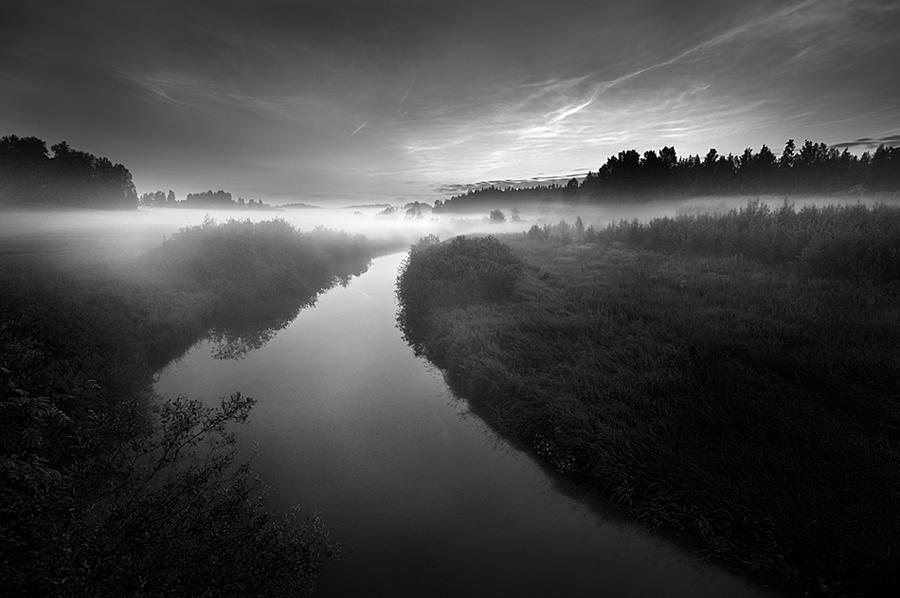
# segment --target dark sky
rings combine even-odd
[[[271,200],[360,201],[422,197],[433,201],[447,185],[567,174],[597,168],[610,153],[631,147],[641,150],[674,144],[680,153],[737,152],[766,143],[779,152],[787,136],[833,143],[898,138],[900,127],[900,2],[889,0],[730,1],[724,0],[575,1],[280,1],[0,1],[0,134],[35,135],[109,157],[130,167],[140,192],[173,187],[178,195],[211,187]]]

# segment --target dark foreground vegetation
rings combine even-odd
[[[704,554],[775,585],[825,595],[893,595],[900,587],[900,358],[900,210],[893,208],[838,207],[770,210],[755,203],[723,216],[695,216],[615,225],[600,231],[562,224],[504,238],[456,238],[443,244],[427,238],[414,247],[398,283],[399,321],[412,346],[446,371],[450,384],[501,433],[520,442],[561,473],[622,505],[648,527],[680,532],[699,542]]]
[[[215,409],[184,397],[163,403],[151,393],[152,371],[177,356],[212,328],[227,356],[238,356],[269,338],[272,329],[330,285],[365,269],[370,256],[364,239],[321,230],[301,235],[285,222],[232,222],[185,228],[135,264],[108,266],[84,263],[76,267],[30,257],[0,263],[3,292],[0,296],[0,585],[5,596],[268,596],[293,595],[311,590],[322,561],[335,555],[336,548],[317,518],[303,519],[297,511],[281,517],[265,510],[263,493],[248,466],[235,463],[230,425],[245,420],[254,400],[235,393]],[[261,329],[246,331],[253,313],[268,313],[259,306],[280,297],[275,323],[263,317]],[[243,316],[238,334],[230,334],[228,323],[236,313]]]
[[[557,201],[601,204],[605,202],[640,201],[661,197],[728,195],[796,195],[897,193],[900,189],[900,148],[881,146],[874,151],[855,155],[847,149],[806,140],[799,148],[791,138],[778,156],[764,144],[757,153],[748,147],[740,156],[719,154],[716,149],[710,149],[706,155],[678,156],[674,146],[640,153],[632,149],[610,156],[596,172],[590,172],[581,180],[572,177],[566,185],[542,185],[524,188],[491,186],[435,203],[435,210],[446,212],[485,212],[490,209],[547,201]]]

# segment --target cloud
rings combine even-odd
[[[897,147],[900,146],[900,134],[893,134],[874,138],[868,137],[863,137],[850,141],[831,144],[832,147],[839,148],[859,148],[874,149],[881,145]]]
[[[577,105],[563,108],[547,116],[550,117],[549,124],[555,124],[561,122],[571,116],[579,113],[592,104],[595,98],[593,96],[585,102]]]
[[[361,131],[368,125],[368,121],[366,121],[354,129],[354,130],[350,135],[351,138]]]
[[[588,170],[581,170],[565,174],[545,175],[523,178],[498,179],[469,183],[456,183],[435,185],[433,189],[443,195],[455,195],[464,194],[470,191],[484,189],[492,186],[503,189],[508,188],[527,188],[542,185],[548,185],[552,184],[563,185],[572,178],[581,179],[587,175]]]

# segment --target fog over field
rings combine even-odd
[[[136,211],[66,210],[5,210],[0,225],[0,251],[10,254],[50,251],[67,259],[81,257],[106,261],[133,258],[162,242],[164,238],[184,227],[201,224],[207,218],[222,223],[232,219],[257,222],[275,219],[284,220],[301,230],[311,230],[317,227],[363,235],[377,244],[399,251],[431,233],[443,239],[462,234],[498,234],[527,231],[531,226],[553,225],[564,219],[572,224],[580,216],[586,227],[592,225],[598,229],[621,220],[637,220],[643,222],[660,217],[673,217],[684,214],[723,213],[743,207],[750,201],[758,201],[775,209],[787,202],[800,210],[803,206],[898,204],[900,200],[892,196],[863,196],[781,197],[776,196],[680,198],[676,200],[657,199],[643,202],[629,201],[573,206],[558,202],[539,204],[522,202],[519,212],[520,221],[513,221],[509,210],[504,210],[504,222],[492,222],[487,214],[453,214],[425,212],[421,217],[406,217],[404,207],[398,203],[395,213],[383,216],[385,205],[336,208],[285,209],[250,211],[187,209],[141,208]]]

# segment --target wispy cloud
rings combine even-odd
[[[353,131],[350,135],[351,138],[361,131],[368,125],[368,121],[367,121],[365,122],[364,122],[353,130]]]
[[[832,144],[833,147],[842,148],[859,148],[874,149],[881,145],[889,146],[900,147],[900,134],[893,134],[873,138],[871,137],[863,137],[850,141],[836,143]]]
[[[546,116],[550,117],[549,124],[555,124],[561,122],[571,116],[581,112],[593,103],[595,98],[591,96],[586,102],[561,109]]]

